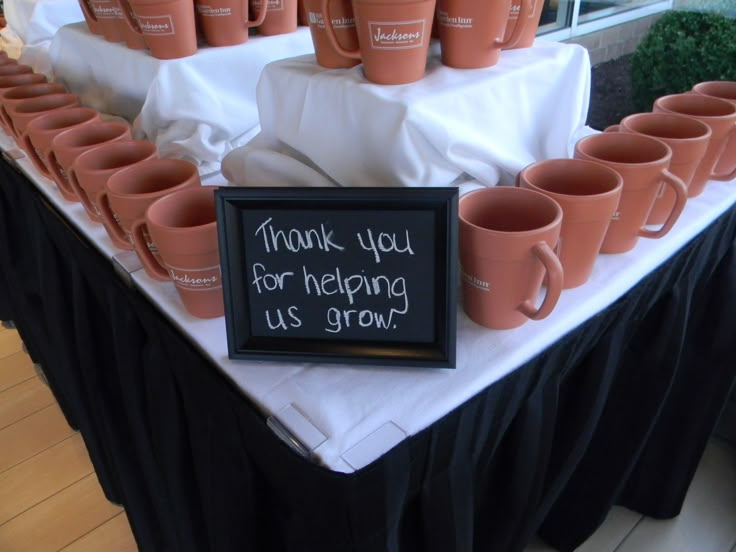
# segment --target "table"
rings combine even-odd
[[[48,191],[4,162],[0,167],[0,318],[13,318],[34,360],[41,363],[69,421],[81,430],[107,497],[125,505],[141,550],[383,551],[521,550],[536,531],[561,550],[571,550],[593,532],[615,502],[654,517],[675,516],[736,374],[736,349],[731,330],[736,299],[736,211],[732,199],[721,206],[722,214],[694,233],[692,239],[615,302],[432,423],[354,473],[337,473],[300,456],[270,432],[264,413],[207,354],[203,343],[195,344],[155,306],[143,288],[131,286],[100,249],[49,198]],[[731,198],[733,184],[713,184],[726,195]]]

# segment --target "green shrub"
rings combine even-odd
[[[634,106],[641,111],[650,111],[655,99],[663,95],[685,92],[700,82],[712,80],[736,80],[736,20],[718,14],[684,11],[670,11],[661,17],[650,29],[634,53],[631,63],[631,74]]]

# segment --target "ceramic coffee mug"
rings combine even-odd
[[[44,74],[22,71],[17,74],[0,76],[0,105],[2,102],[2,98],[3,94],[11,89],[25,85],[46,83],[47,79]],[[0,125],[2,124],[2,120],[0,116]],[[28,67],[26,66],[17,66],[20,67]]]
[[[128,0],[135,18],[127,12],[123,12],[131,27],[140,31],[153,57],[160,59],[173,59],[185,57],[195,54],[197,50],[197,42],[193,0]]]
[[[699,94],[726,100],[736,107],[736,82],[732,81],[711,81],[699,83],[693,87],[693,91]],[[736,132],[732,132],[730,137],[719,160],[716,165],[714,172],[718,175],[722,175],[727,176],[736,174]]]
[[[305,0],[305,6],[307,13],[307,18],[318,64],[326,68],[351,68],[361,62],[357,59],[341,56],[332,46],[327,35],[321,9],[321,0]],[[338,43],[346,50],[355,50],[359,47],[351,0],[332,0],[329,5],[332,18],[332,26]]]
[[[138,220],[133,224],[132,233],[135,248],[147,272],[155,274],[158,279],[171,278],[186,310],[195,317],[210,318],[224,316],[224,309],[214,196],[214,187],[207,186],[176,191],[157,200],[148,207],[143,220]],[[148,244],[149,237],[158,253],[158,257],[154,256]]]
[[[523,31],[516,44],[512,46],[504,47],[504,49],[521,48],[528,48],[533,45],[539,25],[541,15],[544,5],[544,0],[532,0],[528,17],[529,21],[527,21]],[[512,0],[511,6],[504,35],[504,42],[511,42],[514,30],[518,23],[522,5],[520,0]]]
[[[12,87],[3,91],[0,97],[0,116],[3,128],[7,133],[12,135],[12,122],[8,112],[13,109],[15,105],[27,99],[55,93],[62,93],[66,92],[66,88],[62,85],[57,83],[37,82]]]
[[[89,0],[92,13],[91,14],[94,19],[97,23],[102,35],[107,41],[115,43],[118,42],[123,42],[124,38],[122,35],[122,26],[120,22],[123,17],[122,11],[115,0]]]
[[[262,9],[252,10],[256,17],[252,20],[249,19],[249,3],[244,0],[195,0],[194,4],[199,23],[207,43],[211,46],[224,46],[241,44],[247,41],[250,29],[262,24],[265,18],[268,3],[264,3]]]
[[[70,186],[81,202],[89,218],[97,223],[102,221],[96,198],[105,185],[112,174],[124,168],[156,157],[157,153],[156,146],[151,142],[146,140],[122,140],[93,147],[80,154],[74,161],[68,173],[68,179]]]
[[[268,36],[291,33],[296,31],[297,27],[297,0],[250,0],[251,8],[254,12],[259,12],[267,7],[267,12],[264,20],[258,28],[258,34]]]
[[[97,195],[97,202],[103,223],[114,245],[122,249],[132,249],[131,229],[134,222],[142,217],[150,204],[157,199],[177,190],[201,185],[197,167],[188,161],[177,159],[150,159],[124,168],[111,175],[103,188]],[[149,273],[152,277],[156,278],[156,273]]]
[[[59,133],[76,126],[92,123],[100,120],[99,113],[93,109],[84,107],[73,107],[66,109],[56,110],[36,118],[29,122],[24,133],[20,138],[19,144],[26,152],[39,172],[48,179],[52,176],[44,163],[50,149],[52,139]]]
[[[616,170],[623,177],[623,188],[619,206],[613,216],[600,250],[601,253],[623,253],[634,248],[640,237],[656,239],[661,238],[669,232],[679,217],[684,208],[687,197],[687,191],[681,179],[671,174],[668,169],[672,155],[670,148],[664,143],[648,136],[624,132],[612,132],[588,136],[578,141],[575,147],[575,158],[599,162]],[[643,227],[650,213],[662,181],[674,190],[676,197],[675,204],[661,228],[652,231]]]
[[[459,200],[459,246],[462,275],[463,309],[473,321],[488,328],[507,329],[522,325],[528,319],[538,320],[548,316],[556,305],[562,289],[563,271],[558,258],[553,251],[558,241],[563,214],[560,206],[552,199],[536,191],[512,187],[491,187],[470,192]],[[539,309],[534,306],[546,273],[548,283],[545,297]]]
[[[53,111],[79,106],[79,99],[76,95],[68,93],[57,93],[55,94],[49,94],[33,98],[28,98],[18,102],[8,109],[7,111],[11,124],[10,129],[12,134],[19,140],[25,131],[27,125],[35,118]]]
[[[534,0],[519,0],[518,23],[507,40],[503,40],[504,34],[511,7],[511,0],[502,0],[490,2],[479,2],[475,0],[438,0],[437,14],[441,49],[442,63],[451,67],[469,69],[489,67],[495,65],[499,60],[501,49],[515,46],[530,23],[529,13]]]
[[[425,71],[432,24],[436,1],[429,0],[354,0],[353,5],[359,48],[350,51],[342,47],[335,33],[333,23],[332,0],[321,0],[321,10],[327,36],[334,50],[344,57],[362,60],[365,77],[372,82],[380,84],[403,84],[418,81],[423,77]]]
[[[620,124],[607,128],[606,132],[622,130],[653,137],[667,144],[673,152],[669,168],[670,172],[681,179],[688,188],[696,170],[707,149],[712,133],[707,125],[695,119],[672,113],[640,113],[625,117]],[[646,224],[658,225],[663,224],[671,211],[676,199],[674,191],[669,187],[662,184],[656,198]]]
[[[707,150],[694,174],[688,190],[688,197],[700,196],[709,180],[727,181],[736,178],[736,174],[715,174],[715,168],[728,142],[736,129],[736,107],[725,100],[693,93],[684,93],[665,96],[658,98],[654,104],[654,112],[676,113],[696,119],[706,124],[711,128],[712,134]]]
[[[596,162],[579,159],[550,159],[537,162],[524,168],[519,175],[519,186],[545,194],[555,200],[562,207],[563,217],[557,253],[563,267],[564,277],[563,288],[573,288],[584,284],[589,278],[602,243],[614,213],[618,208],[623,186],[623,179],[615,170]]]
[[[131,139],[130,127],[126,124],[118,122],[95,122],[83,126],[71,128],[56,135],[52,140],[45,163],[63,198],[69,201],[76,202],[80,201],[68,181],[68,172],[76,158],[85,151],[101,144],[117,141]]]
[[[102,27],[94,14],[92,6],[89,0],[77,0],[84,16],[89,31],[93,34],[99,35],[103,35]]]

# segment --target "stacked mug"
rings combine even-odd
[[[297,30],[300,0],[78,0],[90,32],[102,36],[106,41],[123,43],[130,49],[148,49],[153,57],[160,59],[175,59],[193,55],[198,50],[198,30],[206,43],[211,46],[227,46],[246,43],[251,29],[257,29],[263,36],[289,33]]]
[[[504,0],[489,2],[468,0],[305,0],[307,16],[318,64],[326,68],[349,68],[362,62],[365,79],[378,84],[405,84],[420,80],[425,73],[430,39],[435,28],[440,42],[442,64],[464,70],[491,67],[497,63],[503,49],[531,47],[541,16],[543,0]]]
[[[131,128],[126,122],[104,120],[96,110],[81,105],[77,96],[68,92],[61,83],[48,83],[45,76],[36,74],[28,67],[0,55],[0,122],[6,132],[28,156],[37,172],[56,188],[65,201],[82,203],[86,215],[91,221],[103,224],[116,248],[136,250],[147,273],[154,279],[173,281],[185,309],[195,317],[210,318],[224,315],[215,212],[214,187],[201,186],[197,165],[181,159],[159,159],[155,145],[149,141],[132,139]]]
[[[655,101],[652,112],[632,114],[603,132],[577,141],[572,159],[543,159],[524,168],[518,175],[516,186],[486,188],[464,195],[459,204],[463,309],[473,321],[492,329],[515,328],[530,319],[537,320],[550,315],[563,289],[581,286],[590,278],[598,253],[619,254],[634,250],[640,238],[658,239],[670,232],[683,211],[688,198],[701,194],[709,180],[731,181],[736,177],[736,82],[711,81],[697,84],[689,92],[661,97]],[[539,307],[535,303],[543,285],[547,289]]]

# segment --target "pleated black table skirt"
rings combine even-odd
[[[110,263],[51,207],[31,182],[3,162],[0,168],[0,319],[13,319],[34,360],[41,363],[69,423],[81,430],[104,491],[111,500],[124,504],[141,551],[433,552],[522,550],[536,532],[559,550],[572,550],[595,530],[615,503],[659,519],[676,516],[736,374],[736,207],[728,211],[628,294],[534,359],[360,471],[352,474],[333,473],[296,455],[267,428],[263,415],[142,296],[115,274]]]

